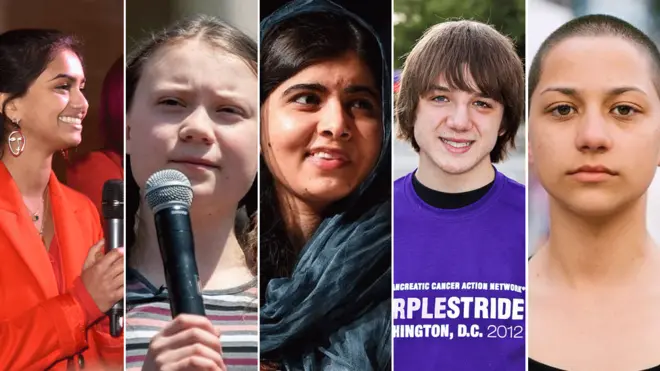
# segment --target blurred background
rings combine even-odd
[[[398,80],[401,68],[406,56],[426,29],[438,23],[456,19],[469,19],[484,22],[493,26],[500,32],[510,37],[514,41],[519,56],[524,60],[525,52],[525,0],[394,0],[394,12],[393,16],[394,32],[394,81],[395,95],[398,90]],[[516,149],[510,151],[508,158],[501,163],[494,165],[503,173],[521,183],[526,184],[525,168],[526,154],[525,125],[521,123],[516,141]],[[416,169],[418,162],[418,155],[408,143],[395,139],[393,145],[393,179],[397,179]]]
[[[102,84],[106,74],[115,61],[122,56],[124,48],[124,32],[123,1],[95,0],[71,0],[63,1],[41,0],[0,0],[0,32],[18,28],[53,28],[77,36],[83,43],[84,68],[87,81],[85,95],[89,103],[89,111],[83,123],[83,139],[80,146],[69,151],[70,160],[103,147],[104,143],[101,132],[101,120],[99,112]],[[65,163],[64,158],[56,154],[53,161],[53,167],[60,181],[66,182]]]
[[[129,55],[138,41],[149,36],[152,32],[162,29],[183,18],[199,14],[205,14],[214,16],[236,27],[256,41],[258,36],[258,18],[259,4],[257,0],[212,0],[134,0],[126,2],[126,50]]]
[[[576,17],[588,14],[609,14],[624,19],[644,32],[657,42],[660,41],[660,0],[630,0],[626,1],[612,0],[528,0],[527,7],[527,21],[528,25],[527,46],[526,50],[527,60],[531,61],[543,41],[556,29],[564,23]],[[547,196],[542,188],[535,179],[533,168],[530,168],[529,185],[529,227],[528,231],[529,245],[529,254],[532,255],[538,246],[546,238],[548,225],[547,208]],[[649,198],[648,211],[648,227],[656,242],[660,242],[660,168],[658,170],[648,193]]]

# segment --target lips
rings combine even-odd
[[[601,173],[611,175],[618,175],[618,173],[610,169],[603,165],[584,165],[572,170],[567,173],[570,175],[581,173]]]
[[[447,138],[439,137],[445,148],[448,152],[455,154],[461,154],[465,153],[470,150],[471,146],[476,141],[472,141],[465,139],[461,139]]]
[[[333,147],[314,147],[306,154],[306,158],[310,160],[312,164],[323,170],[333,170],[342,167],[351,162],[350,158],[347,152],[342,149]]]
[[[571,177],[579,182],[584,183],[600,183],[606,181],[619,174],[617,172],[610,169],[603,165],[584,165],[569,171],[566,173]]]
[[[198,158],[183,158],[179,159],[176,159],[169,161],[173,163],[185,164],[201,166],[211,168],[219,168],[217,164],[214,162],[206,159]]]
[[[59,116],[58,119],[59,121],[72,126],[73,127],[77,129],[82,129],[82,117],[76,116]]]

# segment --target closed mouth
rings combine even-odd
[[[593,173],[595,174],[600,173],[612,175],[614,176],[619,174],[617,172],[610,169],[602,165],[585,165],[573,170],[572,170],[567,173],[570,175],[572,175],[580,173]]]
[[[196,159],[185,159],[183,160],[173,160],[171,161],[172,163],[189,164],[206,167],[211,168],[216,168],[214,169],[220,168],[214,163],[209,161]]]

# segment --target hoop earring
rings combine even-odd
[[[25,148],[26,143],[26,139],[18,125],[20,120],[12,121],[15,127],[13,131],[9,133],[8,140],[8,146],[11,153],[14,157],[19,157],[23,152]]]

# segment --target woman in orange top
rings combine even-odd
[[[83,94],[85,79],[77,44],[71,37],[54,30],[14,30],[0,35],[0,137],[3,141],[0,160],[0,370],[121,369],[123,354],[123,337],[112,338],[108,332],[108,321],[104,313],[123,296],[123,252],[120,248],[103,255],[102,231],[97,210],[89,199],[59,183],[51,168],[53,153],[80,144],[83,120],[89,106]]]

